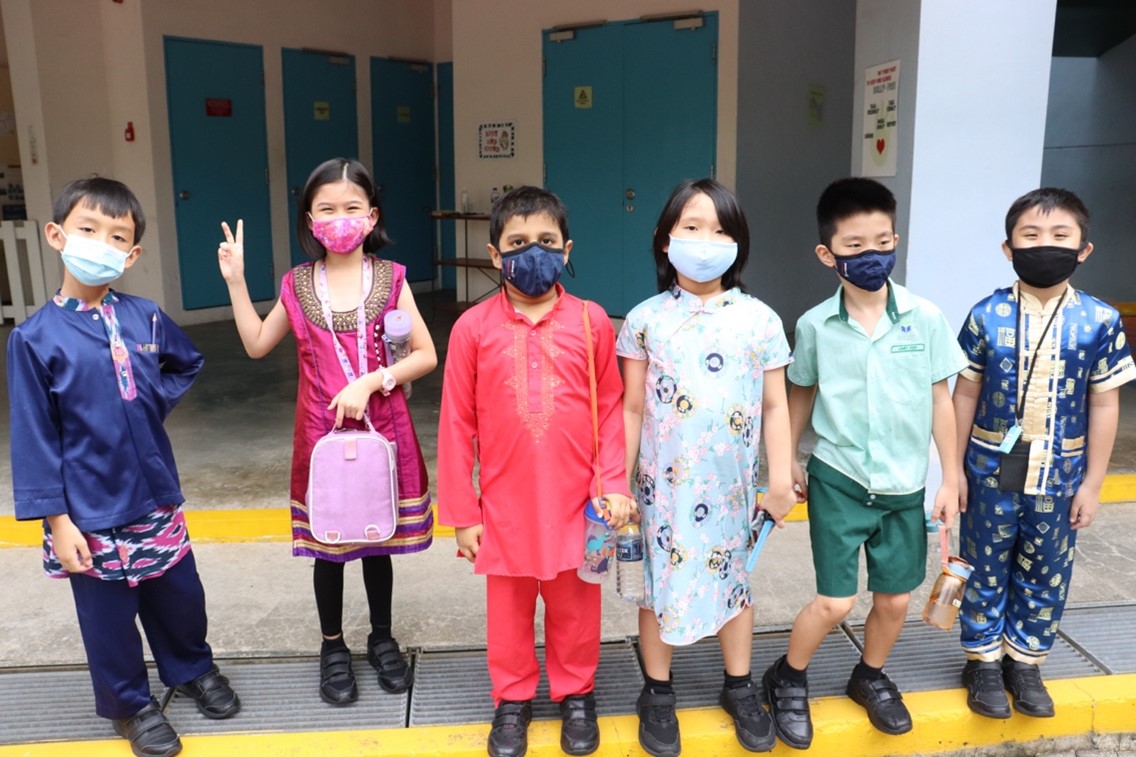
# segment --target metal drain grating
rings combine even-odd
[[[1136,673],[1136,643],[1133,639],[1133,629],[1136,624],[1136,604],[1105,607],[1079,608],[1067,608],[1061,622],[1059,633],[1092,656],[1114,674]]]
[[[219,661],[220,667],[242,699],[242,711],[231,719],[219,721],[203,718],[190,698],[176,696],[167,709],[167,716],[181,735],[260,731],[317,731],[405,727],[408,693],[389,694],[379,689],[377,678],[365,659],[356,658],[353,664],[359,687],[359,700],[350,706],[334,707],[323,703],[318,696],[319,659]],[[0,673],[0,707],[6,716],[0,720],[0,744],[116,737],[109,721],[95,715],[90,678],[85,669]],[[151,668],[151,686],[155,696],[160,697],[164,688]],[[50,722],[43,720],[43,712],[53,713]]]
[[[959,641],[957,626],[951,632],[943,631],[916,620],[908,620],[887,662],[886,672],[902,691],[919,691],[962,688],[961,675],[965,660]],[[1067,678],[1100,675],[1102,671],[1059,636],[1045,664],[1044,673],[1046,678]],[[858,641],[862,639],[863,624],[849,628]]]
[[[494,715],[485,650],[456,652],[420,652],[416,658],[416,679],[410,705],[409,726],[462,723],[489,723]],[[603,716],[632,713],[643,680],[635,650],[629,641],[602,645],[595,689],[598,715]],[[541,665],[541,678],[533,705],[533,718],[538,719],[556,719],[560,717],[558,706],[550,701],[547,677],[544,671],[544,648],[538,648],[537,655]]]
[[[674,648],[672,670],[678,707],[683,708],[717,706],[723,683],[723,664],[718,640],[712,637],[688,646]],[[844,633],[838,630],[827,636],[809,664],[809,693],[811,697],[826,696],[843,693],[848,675],[858,660],[859,652]],[[765,670],[787,651],[789,632],[758,634],[753,637],[751,671],[755,681],[759,681]]]

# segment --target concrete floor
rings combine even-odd
[[[189,509],[287,508],[296,371],[294,345],[288,340],[260,362],[246,357],[231,321],[190,327],[186,330],[206,356],[206,369],[168,423]],[[312,561],[292,558],[289,543],[196,544],[195,549],[210,608],[210,640],[218,657],[315,654],[320,638],[310,586]],[[443,536],[429,551],[395,559],[395,633],[404,645],[434,649],[484,645],[484,580],[474,575],[468,562],[456,558],[452,538]],[[0,548],[0,574],[6,578],[0,625],[0,668],[84,662],[68,584],[43,578],[37,548]],[[1095,525],[1081,535],[1070,603],[1136,600],[1136,503],[1105,505]],[[806,523],[793,523],[771,536],[754,581],[757,626],[785,627],[812,595],[814,587]],[[429,471],[434,471],[442,367],[415,384],[412,408]],[[1136,385],[1122,389],[1122,426],[1111,470],[1136,473]],[[367,631],[367,614],[361,579],[348,577],[345,595],[345,628],[349,645],[361,652]],[[605,590],[603,636],[609,640],[637,634],[635,610]],[[0,515],[12,515],[7,403],[0,403]],[[442,360],[454,313],[437,308],[428,296],[420,298]],[[930,582],[913,597],[911,615],[919,613]],[[865,597],[853,613],[862,619],[868,609]],[[10,326],[0,330],[5,340]]]

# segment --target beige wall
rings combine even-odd
[[[717,178],[733,188],[736,176],[737,108],[738,0],[710,0],[694,6],[687,0],[625,0],[617,4],[601,0],[574,0],[570,3],[532,2],[525,0],[461,0],[453,4],[454,54],[455,169],[457,193],[466,186],[474,209],[488,208],[491,187],[507,184],[543,184],[541,30],[558,25],[598,20],[621,21],[651,14],[688,11],[694,8],[719,12]],[[507,160],[482,160],[477,157],[477,129],[480,122],[515,121],[517,157]],[[487,238],[486,223],[470,225],[470,253],[484,255]],[[482,276],[470,278],[471,295],[492,284]]]

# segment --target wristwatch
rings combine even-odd
[[[380,389],[384,396],[389,395],[397,385],[396,380],[386,367],[381,367],[379,371],[382,378]]]

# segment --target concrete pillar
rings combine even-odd
[[[860,139],[863,128],[863,70],[869,66],[901,58],[897,176],[881,180],[895,192],[899,203],[898,231],[902,236],[898,280],[938,305],[957,329],[972,303],[1016,278],[998,247],[1004,238],[1004,216],[1012,200],[1040,184],[1056,0],[858,0],[855,67],[857,84],[853,117],[853,175],[860,175]]]

